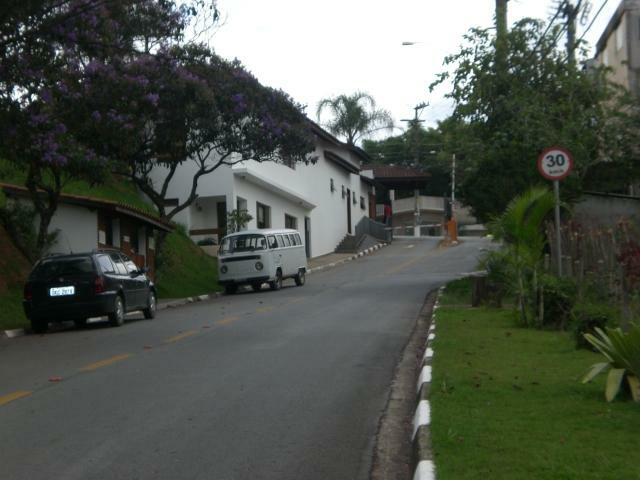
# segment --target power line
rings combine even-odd
[[[540,37],[536,43],[530,55],[531,56],[532,56],[536,53],[535,52],[540,45],[543,39],[544,39],[551,28],[553,24],[560,14],[561,12],[561,5],[559,5],[557,9],[555,14],[549,22],[544,32]],[[527,58],[527,61],[531,59]]]
[[[608,2],[608,0],[604,0],[598,11],[596,13],[594,17],[588,26],[579,39],[577,43],[580,43],[592,27],[600,14],[601,13]]]

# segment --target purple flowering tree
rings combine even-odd
[[[119,66],[180,43],[191,19],[204,13],[217,19],[216,1],[188,0],[180,3],[169,0],[4,0],[0,13],[0,156],[26,173],[26,184],[39,218],[37,249],[41,250],[45,245],[48,227],[65,184],[69,179],[80,178],[99,183],[109,167],[109,159],[87,139],[86,107],[92,86],[86,81],[98,72],[116,74]],[[121,122],[120,128],[128,127],[130,120],[123,114],[111,108],[89,112],[93,117],[108,118],[114,122]],[[154,102],[153,94],[146,99],[134,99],[137,103]]]
[[[114,173],[130,178],[154,203],[163,218],[169,220],[197,199],[199,180],[222,166],[250,159],[260,162],[269,161],[309,162],[315,145],[302,106],[297,104],[284,92],[263,86],[236,61],[228,62],[202,46],[189,45],[156,52],[119,65],[112,71],[112,66],[97,65],[87,82],[90,87],[89,102],[85,116],[91,119],[86,135],[96,143],[95,147],[100,154],[114,159]],[[166,204],[167,193],[178,169],[188,163],[193,171],[189,193],[184,202],[168,208]],[[151,180],[151,171],[162,167],[167,175],[159,185]]]

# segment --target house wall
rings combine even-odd
[[[315,155],[319,158],[315,165],[297,164],[294,169],[274,162],[261,163],[253,161],[242,162],[233,168],[226,166],[219,168],[211,174],[200,178],[198,193],[199,197],[225,197],[228,211],[235,208],[238,196],[246,200],[249,213],[254,217],[248,228],[256,228],[256,201],[271,207],[271,227],[276,228],[284,227],[284,213],[297,217],[298,230],[304,234],[304,217],[309,217],[311,221],[311,257],[332,253],[348,231],[347,214],[347,198],[342,198],[342,186],[349,189],[356,198],[356,204],[351,203],[351,230],[355,233],[355,226],[362,217],[368,216],[370,187],[361,180],[359,175],[350,173],[344,168],[325,158],[324,151],[330,150],[347,160],[351,159],[352,154],[349,150],[317,138]],[[307,209],[294,200],[244,179],[232,172],[244,168],[277,185],[281,185],[297,196],[314,204],[315,208]],[[195,167],[191,162],[187,162],[178,169],[168,189],[168,197],[183,200],[188,193]],[[193,206],[176,215],[174,220],[192,229],[203,221],[204,209],[202,213],[193,212]],[[159,184],[166,175],[166,169],[157,169],[152,174],[153,181]],[[206,216],[214,215],[216,207],[209,207]],[[335,192],[330,191],[330,179],[334,180]],[[360,208],[360,196],[364,197],[365,209]],[[212,221],[212,216],[206,222]]]
[[[236,177],[234,193],[235,197],[241,197],[247,200],[247,209],[249,213],[253,218],[246,227],[252,229],[257,227],[257,202],[270,207],[270,219],[271,223],[270,228],[285,228],[285,213],[297,219],[298,230],[302,229],[304,225],[304,217],[308,215],[308,211],[293,202],[248,181]]]
[[[98,243],[98,227],[97,212],[79,206],[60,204],[52,219],[49,229],[50,232],[59,229],[59,231],[56,243],[49,249],[49,253],[62,253],[67,254],[73,252],[85,252],[90,251],[96,248]]]
[[[620,13],[619,21],[614,23],[616,16],[611,19],[613,28],[609,31],[605,31],[604,35],[608,35],[603,47],[596,57],[596,61],[601,65],[609,66],[612,70],[609,75],[611,80],[635,93],[640,93],[640,13],[638,9],[640,2],[636,0],[624,0],[616,14]]]
[[[636,197],[626,197],[610,195],[606,195],[584,194],[579,202],[573,206],[573,220],[586,227],[595,228],[608,228],[613,227],[622,220],[628,220],[636,225],[640,225],[640,198]]]

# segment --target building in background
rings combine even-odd
[[[611,80],[636,94],[640,94],[640,0],[622,0],[596,44],[595,58],[596,64],[606,66],[612,69]]]
[[[292,228],[300,231],[304,239],[308,257],[315,257],[333,252],[346,236],[354,235],[359,222],[374,213],[375,189],[372,178],[361,173],[361,164],[369,159],[366,153],[359,148],[347,145],[314,123],[310,121],[315,140],[317,162],[309,165],[246,161],[230,166],[221,166],[212,173],[200,178],[198,185],[198,200],[176,215],[173,220],[184,225],[194,241],[212,238],[217,242],[225,234],[227,213],[237,209],[247,210],[252,218],[246,228]],[[182,202],[189,191],[195,168],[186,161],[175,173],[168,190],[168,202]],[[152,174],[154,181],[160,182],[166,177],[166,170],[156,169]]]

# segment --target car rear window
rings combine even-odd
[[[76,257],[56,258],[46,259],[40,262],[32,274],[32,277],[38,279],[47,279],[56,276],[64,276],[94,273],[94,265],[91,258],[87,257]]]
[[[123,275],[127,275],[127,271],[125,266],[119,254],[115,253],[111,253],[113,254],[110,254],[111,259],[116,269],[116,273]]]
[[[99,255],[97,258],[99,264],[103,273],[115,273],[115,268],[108,255]]]

